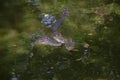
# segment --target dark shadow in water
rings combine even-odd
[[[27,4],[23,1],[25,0],[1,0],[0,3],[0,28],[6,29],[10,29],[10,28],[14,29],[18,31],[22,31],[21,25],[20,27],[19,24],[23,21],[23,17],[25,12],[25,8],[27,8]]]

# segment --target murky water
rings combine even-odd
[[[8,0],[0,0],[0,37],[1,35],[0,42],[0,76],[1,80],[120,80],[120,63],[119,65],[120,57],[120,53],[119,55],[120,49],[120,36],[119,38],[120,30],[120,0],[96,0],[98,1],[90,0],[19,0],[12,1]]]

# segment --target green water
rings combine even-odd
[[[37,6],[36,6],[31,3],[26,1],[30,0],[2,0],[0,2],[0,80],[11,80],[11,78],[16,77],[20,80],[120,80],[120,43],[120,0],[38,0],[39,2]],[[51,36],[52,31],[44,26],[46,25],[41,24],[41,18],[38,18],[39,14],[46,13],[50,14],[55,16],[58,21],[62,13],[65,8],[68,8],[69,13],[66,20],[62,26],[58,31],[62,33],[65,38],[72,38],[75,43],[75,47],[78,51],[67,51],[64,46],[58,47],[49,46],[43,45],[35,45],[32,49],[30,44],[34,41],[29,37],[36,32],[39,36],[44,35]],[[86,54],[84,54],[84,42],[91,46],[87,49],[90,51]],[[30,54],[34,52],[34,56],[31,59]],[[13,71],[16,74],[12,74]]]

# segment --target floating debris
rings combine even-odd
[[[56,22],[55,16],[54,16],[47,14],[43,14],[43,18],[41,22],[42,23],[46,25],[48,29],[49,28],[53,25],[52,24]]]
[[[88,49],[84,49],[84,50],[83,54],[86,55],[89,53]]]
[[[62,34],[58,32],[54,32],[52,35],[53,39],[54,39],[58,42],[63,43],[65,43],[65,39],[63,38]]]
[[[89,46],[91,46],[87,43],[84,43],[83,48],[84,46],[84,49],[83,54],[86,55],[89,53]]]
[[[64,10],[61,16],[61,19],[56,21],[55,16],[53,16],[48,14],[42,13],[44,14],[39,15],[39,17],[43,16],[42,19],[41,23],[45,24],[47,27],[47,28],[51,28],[53,30],[52,37],[53,38],[50,38],[46,36],[45,36],[38,38],[36,42],[39,44],[49,45],[54,46],[61,46],[63,43],[68,51],[72,51],[74,48],[75,43],[71,40],[73,39],[66,39],[62,36],[63,35],[55,30],[59,30],[57,29],[60,28],[64,22],[68,15],[68,9],[67,8],[65,9]],[[74,50],[77,51],[79,50]]]
[[[64,19],[63,21],[62,19],[57,21],[52,25],[51,29],[54,31],[56,31],[59,27],[60,29],[61,25],[64,23]]]
[[[85,48],[89,48],[90,45],[88,43],[84,43],[83,47]]]
[[[13,45],[11,46],[15,48],[18,46],[15,44]]]
[[[74,49],[75,44],[72,39],[66,39],[65,42],[65,46],[68,51],[70,51]]]
[[[59,28],[61,27],[61,26],[64,22],[67,17],[68,13],[68,9],[65,9],[63,12],[63,13],[60,20],[56,21],[52,26],[51,28],[54,32],[55,31]]]
[[[108,29],[108,27],[106,26],[104,26],[104,29]]]
[[[58,42],[46,36],[40,38],[38,38],[36,42],[39,44],[49,45],[54,46],[61,46],[61,43]]]
[[[68,8],[64,9],[62,16],[61,14],[61,19],[56,21],[55,16],[54,16],[47,14],[44,13],[38,16],[41,17],[42,15],[42,21],[40,22],[44,24],[48,27],[46,28],[50,28],[54,31],[55,31],[59,28],[61,27],[61,26],[64,22],[67,17],[68,13],[68,9],[66,9]]]
[[[83,47],[84,49],[83,48],[83,53],[80,58],[76,59],[76,61],[80,61],[85,64],[88,64],[89,62],[89,46],[91,46],[87,43],[84,43]]]
[[[74,52],[74,49],[75,41],[74,43],[72,39],[67,39],[63,38],[61,33],[57,32],[55,32],[52,34],[52,38],[45,36],[38,38],[35,43],[40,44],[48,45],[53,46],[61,46],[63,43],[68,51],[72,51],[73,50]],[[77,50],[75,50],[75,51],[79,51]]]
[[[88,33],[89,36],[92,36],[94,34],[92,33]]]

